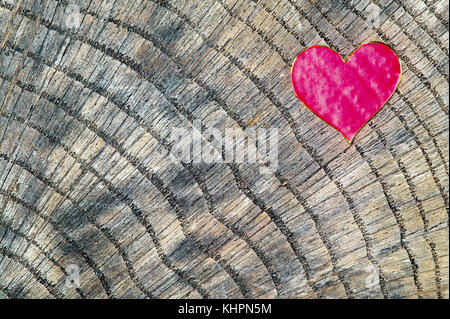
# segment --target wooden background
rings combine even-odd
[[[283,0],[238,1],[234,0],[112,0],[108,1],[0,0],[0,297],[7,298],[275,298],[448,298],[449,294],[449,118],[449,65],[448,0],[353,0],[349,1]],[[327,45],[347,57],[358,45],[377,40],[392,46],[401,58],[404,73],[400,86],[387,105],[358,134],[353,145],[311,113],[297,100],[290,84],[290,67],[296,55],[309,45]],[[206,127],[246,129],[276,127],[280,133],[278,170],[269,174],[261,174],[262,164],[202,164],[173,162],[168,155],[171,127],[190,127],[196,119]],[[65,283],[67,278],[73,279],[72,263],[80,269],[79,289]]]

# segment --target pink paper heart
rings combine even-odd
[[[350,143],[358,132],[364,125],[371,118],[382,108],[395,91],[400,81],[402,71],[400,61],[394,51],[386,45],[381,43],[368,43],[358,48],[347,61],[344,61],[338,53],[325,46],[313,46],[300,53],[294,62],[292,69],[292,81],[294,89],[299,99],[319,117],[340,132]]]

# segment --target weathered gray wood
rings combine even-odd
[[[448,234],[449,205],[448,54],[448,1],[419,0],[301,1],[174,0],[110,1],[0,0],[0,261],[0,298],[11,298],[145,298],[228,298],[235,297],[274,298],[449,298]],[[290,84],[290,66],[296,55],[308,45],[328,45],[346,57],[361,44],[377,40],[393,46],[402,61],[403,75],[400,86],[387,105],[360,131],[352,145],[310,112],[297,100]],[[267,174],[264,163],[218,164],[177,163],[168,155],[172,127],[190,128],[199,119],[204,127],[231,128],[279,128],[278,170]],[[78,265],[81,277],[78,290],[66,283],[72,277],[70,265]]]

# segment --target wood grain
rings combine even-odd
[[[0,0],[0,298],[449,298],[449,124],[448,1],[402,0],[303,1],[285,0],[174,0],[110,1]],[[394,48],[402,61],[403,73],[401,85],[385,107],[359,132],[352,145],[303,106],[292,90],[289,69],[296,55],[310,45],[327,45],[346,57],[362,44],[378,40]],[[199,119],[203,127],[235,128],[248,138],[247,129],[278,128],[278,167],[268,173],[266,163],[202,163],[173,161],[170,157],[172,128],[181,127],[191,130]],[[66,283],[71,276],[70,264],[80,268],[79,288]]]

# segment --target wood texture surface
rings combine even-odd
[[[283,0],[110,0],[106,1],[0,0],[0,298],[449,298],[449,63],[448,0],[353,0],[349,1]],[[400,86],[388,103],[357,135],[352,145],[308,110],[294,95],[290,80],[290,67],[296,55],[310,45],[327,45],[346,57],[359,46],[371,41],[380,41],[394,48],[402,61],[403,75]],[[263,174],[264,163],[179,163],[170,159],[170,134],[173,127],[191,128],[198,119],[206,127],[245,129],[270,127],[279,129],[278,167],[274,172]],[[69,265],[76,265],[80,272],[79,288],[66,282],[72,275]]]

